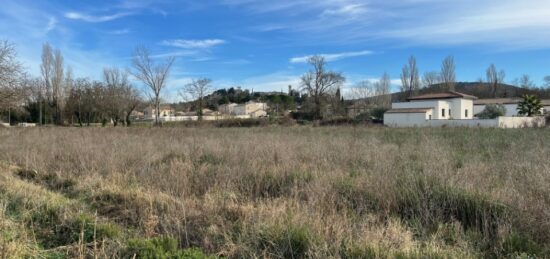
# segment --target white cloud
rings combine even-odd
[[[96,16],[82,13],[78,12],[68,12],[64,14],[66,18],[76,20],[81,20],[86,22],[97,23],[110,21],[122,18],[133,14],[134,13],[127,12],[123,12],[117,13],[110,15]]]
[[[327,9],[322,12],[321,16],[354,16],[364,14],[368,11],[365,4],[348,4],[337,8]]]
[[[196,56],[200,53],[199,52],[191,50],[186,50],[184,51],[178,51],[165,53],[161,54],[151,55],[151,58],[158,58],[177,57],[189,57]]]
[[[47,33],[51,31],[54,30],[57,24],[57,19],[54,17],[50,17],[48,21],[48,22],[45,32],[46,30],[46,34]]]
[[[206,49],[211,48],[215,46],[221,45],[226,43],[226,40],[216,39],[194,40],[178,39],[176,40],[166,40],[160,43],[163,45],[187,49]]]
[[[324,57],[326,61],[330,62],[331,61],[335,61],[347,58],[354,57],[371,55],[374,53],[371,51],[359,51],[357,52],[347,52],[332,54],[318,54],[323,57]],[[290,59],[291,64],[292,63],[305,63],[307,62],[309,58],[313,57],[315,55],[307,55],[309,56],[295,57]]]
[[[550,1],[536,0],[463,0],[459,1],[441,0],[319,0],[315,1],[301,0],[255,1],[251,0],[223,0],[224,4],[241,7],[253,15],[262,16],[269,12],[281,17],[280,21],[275,28],[300,35],[293,41],[321,41],[346,44],[368,42],[383,42],[387,44],[390,39],[393,46],[414,45],[446,46],[455,45],[485,44],[502,49],[517,49],[550,48]],[[254,24],[253,29],[259,30],[264,29],[269,30],[273,24]]]

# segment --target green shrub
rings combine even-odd
[[[506,109],[503,105],[497,104],[498,105],[492,104],[488,104],[483,111],[475,115],[477,117],[481,119],[494,119],[500,116],[504,116],[506,113]]]
[[[220,120],[215,122],[215,126],[219,128],[236,127],[256,127],[265,126],[269,125],[269,120],[265,118],[260,118],[256,119],[232,119]]]
[[[378,108],[374,108],[371,112],[371,116],[376,120],[380,120],[379,121],[383,120],[385,112],[389,109],[381,107],[380,107],[376,107]]]
[[[319,123],[320,126],[330,126],[349,125],[353,125],[359,122],[351,118],[345,117],[334,117],[336,118],[332,118],[321,120]]]
[[[352,245],[348,246],[343,246],[340,252],[340,255],[342,259],[370,259],[383,258],[385,257],[380,255],[371,247],[366,247],[355,245]]]
[[[155,259],[173,259],[171,258],[200,259],[213,258],[206,255],[198,249],[194,248],[186,249],[179,249],[177,240],[169,237],[158,237],[160,238],[146,239],[132,239],[128,241],[128,245],[123,257],[126,258],[134,258]]]
[[[535,255],[541,255],[542,249],[539,244],[538,244],[530,238],[526,236],[516,232],[512,232],[504,241],[502,246],[503,250],[503,254],[509,256],[518,258],[522,256],[520,254],[531,255],[531,258],[535,258]]]
[[[285,227],[281,226],[273,226],[264,228],[260,231],[259,244],[259,249],[265,253],[273,255],[277,258],[306,258],[308,252],[314,241],[313,237],[308,228],[303,226],[289,225]]]
[[[494,202],[483,196],[469,193],[465,191],[443,185],[433,179],[424,179],[420,178],[409,181],[400,180],[398,184],[398,206],[394,209],[402,218],[416,220],[425,228],[430,228],[435,229],[438,223],[446,223],[458,220],[465,229],[474,229],[480,232],[488,239],[494,239],[498,237],[499,226],[509,225],[509,217],[508,208],[504,205]]]

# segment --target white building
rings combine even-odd
[[[515,117],[520,116],[517,109],[519,104],[522,100],[522,98],[495,98],[493,99],[480,99],[474,101],[474,114],[477,114],[483,111],[487,105],[503,105],[506,110],[505,116],[510,117]],[[550,112],[550,100],[541,100],[543,107],[542,113]]]
[[[420,126],[427,120],[447,120],[452,119],[461,120],[473,118],[473,102],[477,97],[452,91],[442,93],[435,93],[422,95],[408,98],[408,102],[404,102],[392,103],[392,109],[386,112],[384,116],[384,124],[394,126]]]
[[[435,127],[448,126],[471,127],[490,127],[513,128],[536,126],[543,126],[545,122],[544,117],[515,117],[505,116],[494,119],[484,120],[474,119],[474,102],[478,97],[452,91],[441,93],[435,93],[422,95],[409,98],[407,102],[392,103],[392,109],[388,110],[384,115],[384,125],[392,127]]]
[[[250,101],[243,104],[237,104],[233,103],[221,105],[218,110],[225,115],[236,116],[238,117],[247,116],[251,118],[255,118],[267,116],[267,111],[268,107],[266,103]]]
[[[174,109],[167,105],[161,105],[160,108],[160,117],[172,117],[175,115],[175,111]],[[155,119],[157,114],[156,112],[156,108],[152,106],[149,106],[143,110],[143,115],[145,119]]]

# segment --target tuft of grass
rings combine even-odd
[[[490,200],[482,195],[472,194],[466,191],[444,185],[432,178],[417,177],[410,180],[400,180],[397,185],[397,202],[395,212],[403,218],[409,220],[416,221],[423,225],[423,228],[433,228],[440,222],[447,223],[456,220],[460,222],[465,229],[474,229],[480,232],[488,239],[494,240],[500,237],[501,227],[505,227],[509,225],[510,221],[509,208],[502,204]]]
[[[268,172],[263,173],[252,173],[241,180],[239,185],[240,191],[252,197],[265,198],[276,198],[285,196],[289,196],[293,194],[293,190],[303,188],[310,182],[311,182],[313,178],[311,174],[306,172],[282,172],[278,173]]]
[[[313,245],[316,240],[308,228],[304,226],[299,226],[289,225],[287,226],[268,226],[260,230],[259,235],[258,249],[262,252],[263,256],[279,258],[307,258],[309,250]]]
[[[170,237],[157,237],[159,238],[145,239],[129,239],[128,244],[123,256],[125,258],[133,258],[154,259],[158,258],[191,259],[202,259],[215,258],[206,255],[198,249],[194,248],[184,249],[179,249],[177,240]]]

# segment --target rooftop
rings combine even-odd
[[[399,109],[392,109],[387,111],[386,113],[425,113],[432,109],[433,108],[401,108]]]
[[[407,100],[411,101],[416,100],[425,100],[442,99],[446,99],[461,98],[475,100],[477,99],[477,97],[453,91],[446,91],[448,92],[437,93],[433,93],[425,94],[417,96],[409,97]]]

